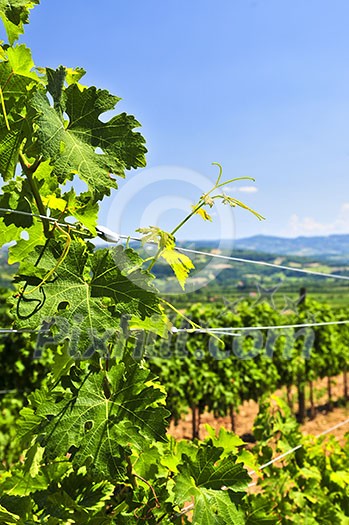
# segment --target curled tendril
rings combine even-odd
[[[59,267],[63,263],[69,252],[70,247],[71,243],[71,237],[69,233],[64,230],[56,223],[54,227],[58,229],[65,238],[66,236],[66,242],[62,253],[57,261],[56,265],[47,273],[39,284],[32,289],[28,291],[23,291],[21,295],[28,295],[36,291],[42,287],[50,278]]]

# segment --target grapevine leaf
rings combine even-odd
[[[169,414],[163,405],[165,394],[153,385],[151,373],[134,362],[126,361],[113,366],[109,372],[89,374],[83,380],[78,390],[72,388],[70,397],[66,393],[63,399],[60,391],[47,393],[46,400],[42,396],[30,396],[35,413],[24,409],[22,425],[26,429],[32,426],[33,432],[39,432],[45,445],[45,453],[50,459],[66,454],[73,446],[76,450],[71,460],[76,467],[92,463],[91,469],[110,479],[121,479],[124,468],[121,463],[124,456],[121,448],[130,446],[142,450],[144,440],[165,440],[166,424],[165,419]],[[38,426],[35,418],[41,418]]]
[[[160,251],[160,255],[170,266],[175,274],[180,286],[184,289],[185,284],[191,269],[195,268],[190,258],[187,256],[175,250],[175,239],[172,234],[162,230],[159,227],[153,226],[146,228],[141,228],[136,230],[143,234],[142,241],[143,244],[151,242],[157,244]]]
[[[130,330],[142,330],[149,331],[161,337],[166,337],[170,328],[171,328],[169,321],[166,315],[164,313],[161,315],[156,315],[148,317],[143,320],[138,317],[134,316],[129,320],[128,326]]]
[[[204,523],[208,525],[245,525],[245,520],[243,511],[238,509],[233,501],[231,500],[230,495],[227,491],[222,491],[206,490],[197,500],[195,504],[192,524],[200,525]]]
[[[98,203],[91,203],[88,195],[84,194],[77,196],[73,188],[62,196],[67,200],[67,213],[72,216],[77,220],[90,231],[92,235],[96,236],[96,229],[98,214]]]
[[[159,300],[156,289],[150,281],[154,278],[146,271],[138,269],[134,270],[134,267],[140,264],[141,260],[137,253],[131,249],[124,250],[121,246],[118,246],[110,249],[99,250],[95,253],[91,266],[93,272],[92,287],[92,291],[91,295],[94,297],[111,297],[116,305],[116,309],[121,314],[125,314],[138,315],[142,320],[152,315],[162,314],[159,304]]]
[[[4,216],[4,222],[7,226],[14,225],[19,228],[28,228],[32,226],[34,221],[30,215],[31,211],[31,206],[28,197],[28,193],[26,185],[21,177],[16,180],[13,180],[1,188],[2,192],[4,193],[0,194],[0,207],[5,210],[12,210],[15,212],[3,211],[1,209],[0,216]],[[21,213],[14,213],[17,211]]]
[[[81,79],[86,73],[86,71],[82,68],[79,67],[75,68],[65,68],[66,70],[66,81],[68,85],[75,84],[73,83],[78,83]]]
[[[9,132],[7,131],[2,118],[0,118],[0,173],[5,181],[10,179],[14,175],[18,159],[18,154],[20,145],[22,141],[22,126],[17,127]]]
[[[23,32],[23,26],[29,22],[29,13],[32,8],[39,3],[40,0],[10,0],[12,1],[4,0],[0,0],[0,16],[2,20],[11,46],[16,41]]]
[[[42,251],[42,247],[26,259],[29,272],[22,274],[17,278],[34,286],[34,290],[28,287],[18,310],[22,319],[20,324],[28,328],[37,329],[42,322],[49,323],[54,319],[61,320],[57,327],[63,332],[62,337],[71,341],[70,356],[80,351],[86,359],[97,350],[103,353],[107,352],[106,345],[115,335],[121,315],[135,315],[143,319],[147,316],[161,314],[156,290],[151,283],[152,276],[145,271],[137,270],[128,275],[129,271],[133,269],[133,259],[138,256],[131,250],[124,250],[120,245],[114,249],[97,250],[94,254],[89,253],[82,240],[72,241],[68,254],[58,266],[58,261],[62,254],[62,243],[52,240],[44,251],[38,267],[33,266],[38,256]],[[52,279],[40,287],[41,277],[51,271],[55,269]],[[33,313],[33,301],[43,302],[38,312]]]
[[[53,194],[45,197],[42,197],[43,204],[48,208],[61,211],[62,212],[64,212],[66,208],[67,204],[65,200],[56,196],[56,195]]]
[[[203,207],[197,209],[196,210],[197,206],[192,206],[192,208],[195,214],[197,214],[201,217],[206,221],[211,221],[212,223],[212,218]]]
[[[239,200],[225,194],[221,196],[223,204],[227,204],[232,207],[234,207],[238,206],[248,211],[253,214],[256,218],[260,220],[264,220],[266,218]]]
[[[3,90],[4,97],[8,97],[9,95],[16,96],[25,94],[23,90],[24,86],[29,86],[34,81],[36,84],[39,80],[37,73],[33,70],[35,66],[30,49],[23,44],[21,44],[14,47],[10,47],[6,50],[7,60],[4,64],[4,70],[1,75],[6,74],[6,69],[11,71],[11,78],[9,75]]]
[[[37,245],[43,245],[45,241],[42,225],[40,222],[36,221],[31,227],[26,230],[28,236],[27,240],[22,238],[18,239],[15,245],[11,246],[9,249],[9,255],[8,260],[9,264],[13,264],[17,262],[21,262],[27,265],[27,259],[33,252],[33,251]]]
[[[163,230],[156,226],[149,226],[151,227],[137,229],[136,231],[140,232],[143,236],[141,239],[142,244],[150,243],[154,243],[158,245],[159,249],[163,249],[169,246],[174,246],[174,238],[172,234]]]
[[[190,270],[195,268],[190,258],[184,254],[177,251],[174,248],[168,247],[161,252],[161,257],[165,259],[166,261],[171,267],[174,272],[179,283],[183,290],[185,288],[185,284],[190,272]]]
[[[12,180],[1,188],[2,192],[0,195],[0,208],[3,208],[0,212],[0,244],[2,245],[12,241],[20,241],[23,229],[30,229],[33,225],[33,218],[25,214],[20,214],[4,211],[9,209],[27,213],[31,213],[31,207],[28,199],[28,195],[26,189],[22,183],[22,181],[19,177],[17,180]],[[16,261],[12,260],[11,259],[10,264]]]
[[[216,434],[216,430],[212,427],[210,425],[206,425],[205,427],[208,434],[213,443],[217,447],[224,447],[224,456],[227,453],[238,453],[238,447],[244,446],[244,441],[238,436],[232,432],[228,431],[224,427],[220,427],[219,431],[217,436]]]
[[[53,70],[49,68],[46,68],[47,81],[48,81],[47,87],[48,91],[52,96],[54,104],[55,109],[59,111],[60,117],[65,108],[64,86],[66,75],[66,69],[61,65],[57,70]]]
[[[218,448],[208,445],[199,449],[194,462],[189,456],[185,457],[190,474],[195,481],[198,488],[203,487],[218,490],[224,485],[235,491],[245,490],[249,478],[246,471],[241,464],[236,463],[236,457],[232,455],[226,457],[217,464],[223,452],[223,448]]]
[[[247,511],[246,525],[276,525],[280,523],[279,519],[276,515],[272,513],[272,509],[270,507],[270,503],[267,496],[266,498],[261,494],[255,494],[253,498],[248,502],[251,504],[251,508]]]
[[[16,524],[21,523],[19,516],[8,511],[7,510],[6,508],[1,505],[0,506],[0,515],[1,523],[3,523],[3,525],[12,524]]]
[[[247,473],[241,464],[236,463],[237,457],[231,454],[221,459],[224,448],[217,448],[207,444],[199,449],[195,458],[183,454],[182,458],[183,462],[178,468],[179,472],[175,479],[176,504],[182,505],[194,497],[194,508],[193,523],[205,523],[215,525],[229,525],[233,523],[244,524],[243,515],[238,511],[234,502],[234,492],[242,492],[246,489],[249,478]],[[229,489],[222,490],[223,486]]]
[[[330,477],[331,481],[339,486],[343,489],[345,489],[349,484],[349,474],[347,471],[341,470],[337,470],[339,471],[334,471],[330,473]]]
[[[58,348],[55,353],[54,359],[51,370],[53,382],[57,382],[63,375],[67,375],[70,369],[75,363],[74,359],[67,353],[67,348],[63,347],[64,348]]]
[[[30,50],[23,45],[19,45],[14,48],[8,48],[1,58],[0,65],[0,85],[2,100],[0,115],[0,172],[4,179],[7,180],[14,176],[16,166],[18,161],[19,149],[24,137],[30,135],[30,118],[23,110],[31,85],[36,84],[39,80],[38,76],[33,71],[34,63],[32,59]]]
[[[2,246],[12,241],[16,240],[20,238],[20,232],[18,228],[14,225],[7,225],[1,217],[0,222],[0,230],[1,234],[0,239],[0,245]]]
[[[46,96],[41,93],[37,93],[33,96],[32,107],[36,113],[36,145],[33,150],[36,155],[41,154],[45,160],[50,158],[55,167],[54,172],[57,176],[60,183],[64,183],[67,179],[71,180],[76,173],[88,186],[96,201],[110,193],[110,189],[116,187],[115,181],[111,178],[110,173],[123,177],[125,169],[134,168],[145,165],[144,155],[145,151],[144,140],[140,134],[132,130],[140,125],[134,118],[123,113],[114,117],[107,122],[102,122],[99,118],[101,114],[114,108],[119,99],[105,90],[98,90],[93,87],[81,90],[77,84],[72,84],[64,91],[65,111],[69,118],[69,122],[65,123],[61,114],[61,108],[52,108]],[[101,154],[96,152],[97,147],[103,150]],[[57,92],[54,96],[59,97]]]

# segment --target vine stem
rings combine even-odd
[[[178,315],[186,321],[191,325],[193,330],[197,329],[202,330],[202,327],[190,319],[181,312],[173,305],[167,301],[165,299],[161,298],[161,302],[171,309]],[[216,334],[208,329],[206,333],[219,342],[223,342],[221,338]],[[190,329],[188,329],[188,334],[190,331]]]
[[[156,508],[161,508],[157,495],[152,485],[145,479],[141,476],[136,473],[132,474],[137,478],[139,479],[147,485],[150,489],[153,494],[156,506]]]
[[[171,235],[173,236],[206,204],[208,204],[207,197],[216,190],[233,182],[241,180],[256,180],[252,177],[238,177],[222,182],[221,181],[223,170],[221,165],[217,162],[212,162],[212,164],[218,166],[219,172],[217,179],[213,186],[208,192],[203,194],[200,198],[198,203],[194,205],[192,211],[171,231]],[[152,261],[148,267],[149,272],[158,260],[161,255],[163,248],[159,246],[158,250],[152,259]],[[222,195],[215,195],[210,199],[222,198]],[[236,201],[239,206],[243,203]],[[212,207],[213,202],[209,205]]]
[[[39,159],[31,166],[29,166],[24,155],[21,151],[19,154],[19,158],[22,169],[28,181],[30,187],[32,191],[35,202],[39,211],[40,215],[46,216],[47,215],[45,207],[43,203],[35,180],[33,174],[36,170],[40,163]],[[48,238],[50,237],[50,233],[49,222],[42,218],[43,228],[45,237]]]
[[[219,174],[215,183],[213,187],[199,199],[198,204],[194,205],[192,210],[170,233],[173,237],[177,232],[180,229],[207,203],[205,199],[216,190],[230,183],[243,180],[256,180],[251,177],[244,176],[231,179],[222,183],[220,182],[222,174],[222,168],[220,164],[214,162],[213,165],[217,165],[219,168]],[[161,255],[163,248],[159,247],[150,264],[148,268],[149,272],[153,268],[156,263]],[[221,194],[212,197],[212,200],[216,198],[222,198]],[[236,202],[240,205],[243,203]]]
[[[192,212],[185,217],[171,232],[171,235],[174,236],[174,235],[186,222],[190,220],[193,215],[206,203],[204,202],[200,202],[192,211]],[[149,272],[153,267],[161,255],[161,254],[163,250],[164,249],[159,247],[157,251],[157,252],[152,259],[152,261],[149,266],[148,268]]]
[[[190,220],[193,215],[197,213],[197,212],[205,203],[204,201],[200,202],[200,200],[198,204],[192,211],[192,212],[185,217],[171,232],[171,235],[174,235],[186,222]],[[207,194],[206,194],[207,196],[210,192]]]
[[[5,103],[3,92],[2,88],[0,86],[0,93],[1,105],[5,122],[6,127],[8,131],[10,131],[10,127],[7,115]]]

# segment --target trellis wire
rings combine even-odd
[[[8,329],[0,329],[0,335],[3,334],[5,335],[14,333],[18,334],[19,333],[42,333],[37,330],[26,330]],[[46,329],[45,331],[47,331]]]
[[[302,443],[284,453],[279,455],[268,462],[258,467],[258,471],[262,470],[266,468],[276,462],[286,457],[304,446]],[[335,425],[315,436],[315,439],[317,439],[332,432],[337,429],[349,423],[349,417],[347,419]],[[252,470],[247,473],[251,476],[257,473],[255,470]],[[247,486],[250,487],[256,485],[255,481]]]
[[[63,227],[68,227],[78,231],[74,226],[68,223],[62,223],[60,222],[56,219],[55,218],[43,215],[37,214],[32,213],[19,210],[15,210],[8,208],[0,208],[0,212],[8,213],[12,213],[24,216],[29,216],[42,219],[52,223],[56,223],[58,226]]]
[[[349,280],[349,276],[346,276],[338,274],[331,274],[323,272],[319,272],[302,268],[295,268],[290,266],[267,262],[268,261],[257,261],[255,260],[213,253],[176,246],[175,249],[182,252],[208,256],[209,257],[238,262],[263,266],[311,275],[345,280]],[[119,234],[103,226],[98,225],[96,229],[98,234],[98,236],[111,243],[117,243],[121,239],[127,240],[129,239],[138,242],[142,242],[141,238]],[[31,216],[55,223],[62,227],[68,227],[79,233],[84,233],[73,226],[71,224],[58,222],[58,220],[54,218],[38,214],[5,208],[0,208],[0,212],[15,213],[22,215]],[[88,232],[89,230],[83,226],[82,229]],[[155,244],[154,242],[150,242],[150,244]]]
[[[258,467],[258,472],[266,468],[276,462],[284,458],[303,447],[303,444],[299,444],[286,452],[277,456],[268,462]],[[315,440],[349,423],[349,417],[347,419],[335,425],[315,436]],[[192,503],[185,507],[178,513],[174,516],[179,517],[189,512],[194,508],[194,504]],[[254,469],[248,472],[249,477],[257,473]],[[256,486],[257,482],[253,482],[248,485],[248,489],[253,486]],[[222,490],[228,490],[230,487],[222,487]]]
[[[338,274],[332,274],[299,268],[294,268],[289,266],[266,262],[267,261],[259,261],[231,256],[227,256],[219,254],[214,254],[207,252],[196,250],[178,247],[176,247],[177,250],[189,253],[205,255],[210,257],[233,261],[270,267],[294,272],[298,272],[316,276],[326,277],[338,279],[349,280],[349,276],[345,276]]]
[[[240,334],[231,332],[232,330],[237,331],[253,331],[262,330],[283,329],[287,329],[309,327],[325,326],[336,325],[349,324],[349,320],[343,320],[339,321],[317,322],[309,323],[291,324],[285,325],[263,326],[254,326],[250,327],[246,326],[242,327],[225,327],[201,329],[190,328],[186,329],[179,329],[175,327],[170,328],[172,333],[184,332],[189,333],[211,333],[225,335],[233,335],[238,336],[242,334]]]
[[[176,250],[181,252],[207,256],[214,258],[263,266],[311,275],[345,280],[349,280],[349,276],[345,276],[337,274],[332,274],[277,264],[264,261],[260,261],[212,253],[193,249],[183,248],[176,246]],[[217,334],[239,336],[240,334],[230,332],[231,330],[240,331],[279,329],[309,327],[348,324],[349,320],[335,321],[315,323],[294,324],[275,326],[251,327],[215,328],[211,328],[207,330],[202,329],[198,330],[194,329],[172,329],[173,333],[180,332],[202,333],[211,332]],[[141,243],[142,239],[123,235],[114,232],[102,226],[98,226],[97,231],[98,235],[108,242],[117,243],[121,239],[130,239]],[[0,208],[0,212],[15,213],[22,215],[31,216],[55,223],[61,227],[71,228],[81,234],[82,232],[69,223],[61,223],[56,219],[47,216],[16,210],[4,208]],[[257,469],[261,470],[280,460],[294,452],[304,445],[300,444],[292,449],[278,456],[272,460]],[[349,419],[336,425],[316,436],[318,438],[348,423]],[[6,330],[1,329],[0,334],[7,333],[15,333],[34,332],[36,331]],[[191,510],[195,506],[192,504],[181,511],[177,516],[183,515]],[[248,475],[253,475],[257,471],[250,471]],[[249,488],[257,483],[250,483]],[[84,226],[84,230],[89,231]]]

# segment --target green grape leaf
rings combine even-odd
[[[152,277],[148,272],[138,269],[133,271],[133,261],[139,256],[131,250],[124,250],[121,246],[111,249],[102,249],[90,254],[81,239],[72,241],[68,253],[63,261],[59,262],[63,252],[63,243],[51,240],[40,258],[38,267],[33,266],[44,247],[39,247],[31,256],[26,257],[25,266],[21,271],[18,280],[25,281],[28,285],[25,289],[18,308],[20,326],[32,329],[38,329],[42,323],[50,323],[54,320],[64,339],[70,340],[70,355],[81,355],[85,358],[90,357],[96,350],[106,355],[108,341],[113,341],[118,329],[121,315],[137,316],[141,319],[154,315],[162,315],[155,287],[151,283]],[[42,277],[52,274],[48,280],[41,287]],[[41,302],[40,308],[36,311],[35,306]]]
[[[151,242],[157,244],[160,251],[159,255],[170,265],[182,289],[184,289],[186,281],[191,270],[195,268],[190,258],[187,256],[177,251],[175,245],[175,238],[171,233],[161,230],[159,227],[153,226],[145,228],[139,228],[138,231],[144,235],[141,240],[143,244]]]
[[[263,220],[266,218],[239,200],[225,194],[221,196],[223,204],[227,204],[232,207],[236,207],[237,206],[242,208],[248,211],[254,215],[258,220]]]
[[[224,485],[235,491],[240,491],[245,489],[249,480],[247,473],[241,464],[236,463],[236,456],[231,455],[226,457],[217,464],[223,452],[223,448],[218,448],[208,445],[199,449],[194,462],[190,457],[186,456],[185,459],[187,463],[188,471],[194,480],[198,488],[202,487],[218,490]]]
[[[41,395],[31,395],[32,413],[25,409],[22,411],[23,419],[19,426],[24,425],[24,431],[31,427],[33,433],[40,433],[40,442],[44,441],[46,457],[51,458],[67,454],[73,446],[76,451],[72,457],[73,465],[79,467],[86,464],[93,470],[110,479],[121,479],[124,468],[121,463],[124,456],[121,449],[130,446],[141,451],[145,440],[166,440],[165,436],[167,424],[165,419],[170,414],[163,406],[165,395],[162,390],[153,385],[151,373],[130,360],[115,364],[108,372],[102,373],[87,374],[77,388],[72,387],[70,397],[67,392],[62,396],[61,390],[48,392],[46,398]],[[36,418],[41,418],[38,426]]]
[[[31,85],[39,83],[39,78],[33,70],[34,64],[32,59],[30,50],[23,45],[20,45],[13,48],[9,48],[2,54],[0,64],[0,88],[2,97],[2,101],[0,113],[0,172],[5,181],[14,176],[18,158],[20,146],[25,136],[29,136],[30,132],[30,116],[23,110]]]
[[[19,516],[8,511],[7,510],[6,508],[1,505],[0,506],[0,515],[1,523],[4,525],[13,524],[17,524],[22,523],[22,520],[20,520]]]
[[[79,67],[75,68],[67,68],[66,66],[66,79],[65,79],[68,85],[74,84],[79,82],[81,79],[86,73],[84,69]]]
[[[111,297],[115,304],[116,310],[121,314],[137,315],[142,319],[155,315],[162,315],[160,304],[156,289],[151,282],[153,277],[149,272],[136,268],[141,264],[142,260],[134,250],[130,249],[125,249],[121,246],[102,250],[97,250],[94,255],[91,265],[93,276],[91,284],[93,297]]]
[[[116,183],[111,174],[124,177],[124,170],[144,166],[145,162],[144,155],[146,151],[143,137],[137,132],[132,130],[140,125],[133,117],[123,113],[114,117],[107,122],[100,121],[100,115],[107,111],[113,110],[119,98],[112,95],[107,90],[98,90],[94,87],[83,89],[75,83],[64,90],[64,110],[70,121],[64,121],[61,112],[62,107],[52,108],[46,96],[41,93],[35,93],[32,100],[31,105],[36,114],[35,120],[36,128],[35,135],[36,141],[30,153],[37,155],[42,155],[45,160],[50,159],[54,167],[54,172],[61,184],[77,175],[86,183],[95,200],[99,200],[110,193],[110,189],[116,187]],[[55,90],[55,96],[61,107],[63,95],[58,93],[57,81],[53,86]],[[97,149],[101,150],[100,154]]]
[[[47,88],[48,92],[52,95],[53,100],[55,109],[58,110],[60,115],[64,111],[65,107],[64,86],[65,81],[66,77],[66,71],[65,67],[61,66],[57,70],[53,70],[49,68],[46,68],[47,82]]]
[[[194,508],[193,523],[224,524],[239,523],[244,524],[243,517],[235,506],[233,493],[238,492],[243,493],[246,489],[250,479],[246,471],[241,464],[236,462],[238,457],[230,454],[222,458],[224,449],[207,444],[199,448],[195,457],[183,453],[182,464],[178,466],[179,473],[175,479],[175,484],[176,503],[180,506],[194,498]]]
[[[156,226],[149,226],[151,227],[137,229],[136,231],[140,232],[143,236],[141,239],[142,244],[150,243],[154,243],[158,245],[159,249],[163,249],[170,245],[172,246],[174,243],[174,237],[171,233],[167,232]]]
[[[212,222],[212,218],[204,208],[198,208],[197,210],[197,206],[193,205],[192,208],[193,212],[203,218],[203,220]]]
[[[215,447],[224,447],[224,456],[228,453],[232,453],[236,454],[241,446],[245,444],[243,440],[238,436],[232,432],[227,430],[223,427],[219,427],[218,435],[216,435],[216,430],[208,424],[205,427],[207,432]]]
[[[22,126],[15,128],[8,132],[4,123],[4,119],[0,117],[0,173],[5,181],[9,180],[14,175],[16,167],[18,160],[18,156],[20,145],[22,141]]]
[[[155,315],[148,317],[143,320],[136,316],[133,316],[128,322],[128,329],[132,331],[133,330],[138,330],[151,332],[157,335],[162,338],[167,338],[171,325],[168,318],[164,312],[162,315]]]
[[[3,218],[0,218],[0,246],[2,246],[10,242],[20,239],[20,231],[15,224],[8,225],[5,223]]]
[[[26,229],[27,234],[29,237],[28,239],[18,238],[16,244],[9,248],[9,253],[8,260],[9,264],[13,264],[17,262],[23,262],[26,266],[28,256],[30,256],[37,245],[44,245],[45,239],[43,232],[42,223],[37,219],[32,226]],[[11,239],[15,241],[15,238]]]
[[[273,510],[273,503],[271,503],[267,495],[258,494],[254,494],[254,497],[249,499],[250,508],[248,509],[246,519],[246,525],[273,525],[280,524],[280,520],[276,514],[272,514]]]
[[[345,489],[349,484],[349,473],[346,471],[342,470],[338,470],[330,473],[330,477],[331,481],[339,486],[343,489]]]
[[[64,194],[63,197],[67,202],[67,213],[72,216],[91,232],[92,235],[96,236],[96,228],[99,208],[97,203],[91,202],[89,194],[82,194],[77,196],[73,188],[70,191]]]
[[[24,86],[28,87],[32,82],[37,83],[40,79],[34,70],[35,66],[30,49],[23,44],[21,44],[14,47],[9,47],[6,51],[7,62],[2,62],[1,80],[3,81],[6,77],[6,81],[3,85],[3,92],[4,98],[8,98],[11,95],[15,97],[25,95]]]
[[[30,215],[26,215],[26,213],[31,213],[31,207],[28,198],[28,194],[21,178],[18,178],[9,182],[1,188],[0,201],[0,245],[10,242],[16,241],[20,241],[23,229],[28,229],[32,227],[34,223],[33,219]],[[25,213],[23,215],[6,211],[7,210],[14,210]],[[10,260],[11,265],[14,261],[15,260]]]
[[[0,0],[0,16],[3,22],[11,46],[16,41],[23,32],[23,26],[29,22],[29,12],[34,6],[39,4],[40,0],[10,0],[12,1],[4,0]]]
[[[179,252],[175,250],[175,245],[166,247],[161,253],[161,257],[169,264],[175,274],[178,281],[183,290],[185,289],[185,284],[191,270],[195,268],[190,258],[184,254]]]
[[[245,525],[244,511],[238,509],[234,502],[232,501],[228,491],[216,491],[207,489],[200,497],[196,499],[193,515],[192,523],[198,525],[204,524],[211,525]]]

